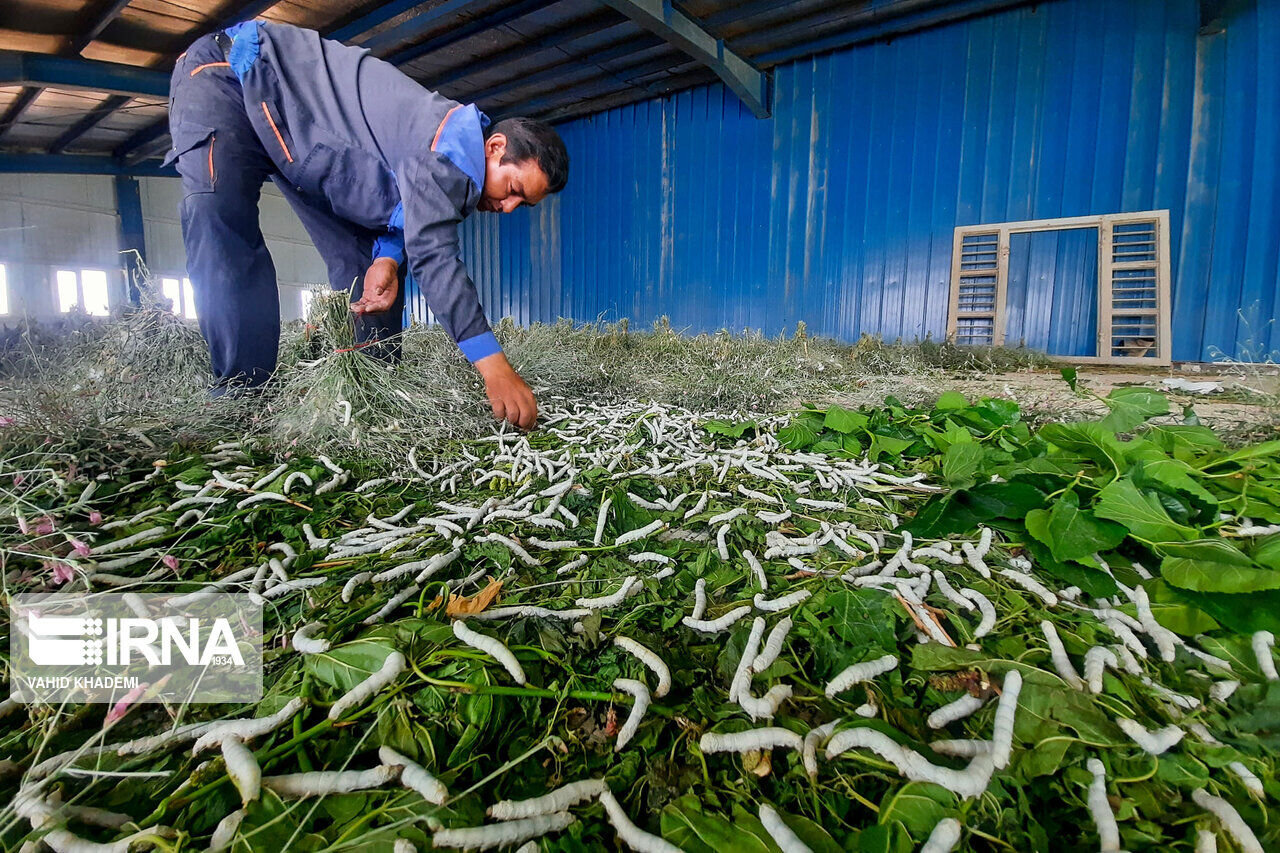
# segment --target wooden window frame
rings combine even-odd
[[[992,346],[1004,345],[1006,326],[1006,310],[1011,234],[1096,228],[1098,233],[1097,278],[1098,327],[1095,356],[1049,356],[1056,360],[1073,363],[1163,367],[1171,365],[1171,270],[1169,213],[1168,209],[1108,215],[1036,220],[956,227],[954,231],[947,333],[947,339],[955,343],[958,326],[962,275],[977,273],[962,270],[961,259],[965,237],[997,235],[996,286]],[[1156,340],[1154,356],[1109,356],[1113,346],[1113,317],[1118,314],[1155,317]],[[1156,274],[1155,309],[1114,309],[1112,287],[1115,270],[1151,268]],[[1154,261],[1114,263],[1113,248],[1115,226],[1119,225],[1153,223],[1156,246]]]

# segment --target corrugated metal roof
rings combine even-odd
[[[398,64],[411,77],[456,99],[476,102],[493,115],[524,114],[560,121],[715,81],[716,72],[597,0],[445,0],[373,2],[358,0],[240,0],[218,3],[201,0],[7,0],[0,9],[0,48],[113,62],[166,71],[194,37],[249,15],[339,34]],[[87,94],[7,87],[0,90],[0,150],[48,151],[139,156],[155,154],[166,146],[164,102],[140,97],[115,105]],[[799,0],[790,3],[755,0],[681,0],[673,7],[746,60],[813,42],[827,45],[833,33],[844,39],[869,23],[936,10],[972,6],[974,0]],[[58,141],[67,133],[74,139],[60,146]]]

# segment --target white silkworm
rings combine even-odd
[[[1058,603],[1057,596],[1028,574],[1012,569],[1002,569],[998,572],[1003,576],[1013,581],[1024,589],[1040,598],[1047,607],[1055,607]]]
[[[1116,722],[1120,729],[1148,754],[1155,756],[1161,755],[1180,742],[1185,735],[1184,731],[1176,725],[1171,725],[1160,729],[1152,730],[1147,729],[1132,719],[1118,718]]]
[[[775,727],[763,727],[729,734],[703,733],[698,746],[702,752],[708,754],[724,752],[744,753],[749,751],[782,748],[802,750],[803,744],[801,736],[787,729]]]
[[[639,577],[633,575],[625,578],[620,588],[613,593],[597,597],[584,597],[576,599],[575,603],[580,607],[595,610],[606,609],[618,606],[630,595],[633,587],[640,583]]]
[[[1216,835],[1211,831],[1202,829],[1197,831],[1194,853],[1217,853],[1217,842]]]
[[[612,497],[608,497],[603,501],[599,510],[592,544],[596,547],[602,546],[603,534],[609,510],[612,504]]]
[[[848,510],[847,504],[837,501],[818,500],[803,497],[796,498],[797,503],[810,508],[828,511],[843,511]]]
[[[1119,662],[1113,651],[1103,646],[1093,646],[1085,653],[1083,666],[1084,672],[1084,679],[1090,691],[1096,694],[1102,693],[1103,685],[1104,666],[1109,666],[1114,670],[1119,668]]]
[[[671,557],[661,554],[653,552],[642,552],[627,557],[628,561],[636,564],[645,563],[657,563],[661,565],[667,565],[674,562]]]
[[[1230,762],[1227,766],[1229,770],[1239,777],[1242,783],[1249,793],[1261,799],[1265,796],[1265,792],[1263,784],[1259,778],[1245,765],[1240,760]]]
[[[309,489],[314,486],[313,480],[307,473],[300,471],[296,471],[289,474],[286,478],[282,486],[281,490],[283,494],[289,494],[295,482],[302,481]]]
[[[452,623],[454,636],[467,645],[489,654],[505,668],[517,684],[523,685],[528,682],[522,667],[512,652],[500,640],[478,633],[471,629],[461,620],[457,620]]]
[[[920,853],[950,853],[961,838],[961,825],[957,819],[948,817],[941,820],[937,823],[924,844],[920,849]]]
[[[341,600],[344,602],[349,602],[353,596],[356,587],[360,584],[370,580],[372,577],[372,572],[368,571],[363,571],[354,575],[346,581],[341,592]]]
[[[944,573],[940,570],[934,570],[933,574],[934,580],[939,589],[950,602],[964,610],[969,611],[973,611],[975,606],[973,602],[959,593],[955,589],[949,582]]]
[[[127,853],[133,845],[156,840],[171,835],[171,831],[163,827],[150,827],[111,842],[100,843],[83,838],[64,829],[53,829],[39,839],[56,853]]]
[[[688,520],[704,511],[709,501],[709,494],[703,493],[695,505],[683,515],[683,519]]]
[[[1220,702],[1226,702],[1229,697],[1240,687],[1241,682],[1236,680],[1225,680],[1216,682],[1210,686],[1209,691],[1211,698]]]
[[[953,565],[959,565],[965,562],[964,558],[960,555],[956,555],[937,547],[926,547],[915,548],[910,557],[914,560],[926,557]]]
[[[698,578],[695,585],[695,602],[693,612],[689,618],[696,621],[701,620],[705,612],[707,603],[706,588],[706,582],[704,578]]]
[[[267,777],[262,778],[262,786],[283,798],[298,798],[333,795],[377,788],[395,780],[402,770],[398,766],[380,765],[372,769],[359,771],[315,771]]]
[[[851,665],[834,677],[825,688],[825,693],[829,698],[833,698],[838,694],[860,683],[871,680],[892,670],[898,665],[898,657],[889,653],[879,658]]]
[[[756,514],[759,519],[769,524],[780,524],[789,519],[792,515],[791,510],[785,510],[781,512],[774,512],[763,510],[759,510]]]
[[[512,606],[492,608],[475,614],[469,614],[469,618],[481,621],[494,621],[502,619],[515,617],[526,618],[548,618],[569,621],[579,619],[589,615],[594,611],[584,608],[578,609],[556,610],[530,605],[515,605]]]
[[[290,645],[301,654],[320,654],[328,651],[331,646],[330,641],[313,639],[311,635],[316,631],[326,626],[320,622],[311,622],[296,630],[291,640]]]
[[[623,678],[616,678],[613,683],[614,689],[631,694],[634,700],[629,715],[618,733],[614,748],[614,752],[620,752],[634,736],[640,725],[650,704],[650,694],[646,685],[642,682],[633,679]]]
[[[397,838],[394,843],[392,853],[417,853],[417,847],[409,840],[402,838]],[[528,844],[533,846],[533,852],[537,850],[536,844],[532,841]],[[527,850],[523,846],[520,850]]]
[[[716,619],[711,620],[695,619],[691,617],[684,617],[681,622],[688,628],[704,633],[719,633],[726,630],[742,618],[750,613],[752,608],[746,605],[742,605],[729,611]]]
[[[771,720],[776,713],[781,704],[792,696],[792,688],[788,685],[775,685],[769,688],[763,696],[756,697],[750,693],[750,678],[737,695],[737,700],[740,706],[751,718],[753,722],[761,720]]]
[[[984,560],[982,555],[974,546],[967,542],[961,542],[961,548],[962,552],[972,568],[985,578],[991,578],[991,572]]]
[[[224,817],[216,826],[211,836],[209,849],[210,853],[220,853],[230,848],[245,816],[244,809],[237,809]]]
[[[1257,660],[1258,668],[1266,680],[1273,681],[1278,680],[1277,668],[1271,651],[1275,644],[1275,638],[1272,632],[1261,629],[1253,634],[1251,642],[1252,648]]]
[[[399,591],[388,599],[379,610],[368,616],[361,622],[365,625],[373,625],[381,622],[411,597],[417,594],[421,588],[419,584],[413,583]]]
[[[1243,853],[1264,853],[1264,849],[1253,832],[1235,808],[1222,798],[1208,794],[1203,787],[1193,792],[1191,796],[1194,803],[1214,815],[1221,823],[1223,827],[1235,840]]]
[[[516,801],[509,800],[501,801],[489,807],[487,811],[489,817],[501,821],[506,821],[531,817],[565,811],[578,804],[598,797],[609,789],[603,779],[587,779],[569,783],[539,797]]]
[[[1148,653],[1146,648],[1141,641],[1125,623],[1115,616],[1119,611],[1107,610],[1102,612],[1103,622],[1122,643],[1129,650],[1143,660],[1147,659]]]
[[[265,717],[215,722],[198,737],[192,749],[192,754],[197,755],[207,749],[220,745],[223,738],[233,738],[243,741],[248,741],[271,732],[287,722],[302,709],[304,703],[301,698],[295,697],[276,713]]]
[[[1189,644],[1182,643],[1182,647],[1188,653],[1204,662],[1208,668],[1215,670],[1221,674],[1230,674],[1234,671],[1231,663],[1219,657],[1209,654],[1198,648]]]
[[[727,536],[730,530],[730,525],[726,524],[719,527],[716,534],[717,552],[719,557],[722,561],[727,562],[731,559],[727,544]]]
[[[951,757],[971,759],[984,754],[990,755],[994,749],[992,741],[973,739],[955,739],[930,742],[930,748],[938,754]]]
[[[754,595],[753,602],[757,609],[767,612],[781,612],[793,608],[812,596],[811,590],[801,589],[771,600],[765,598],[761,592]]]
[[[976,605],[981,616],[979,624],[974,631],[974,638],[979,639],[991,631],[997,620],[997,614],[991,601],[981,593],[971,589],[965,589],[960,593]]]
[[[932,729],[940,729],[954,722],[970,716],[984,705],[984,700],[967,693],[957,699],[939,708],[931,713],[926,720],[928,726]]]
[[[262,597],[266,599],[273,599],[289,593],[327,584],[327,577],[321,576],[295,579],[279,583],[262,592]]]
[[[812,729],[804,736],[802,744],[802,762],[808,776],[815,780],[818,774],[817,755],[817,748],[824,744],[841,722],[841,717]]]
[[[509,537],[496,533],[492,533],[482,536],[476,537],[475,542],[494,542],[504,546],[524,564],[531,567],[537,567],[542,564],[517,542]]]
[[[727,524],[747,513],[746,507],[737,507],[707,519],[708,526],[713,526]]]
[[[759,807],[759,817],[766,830],[783,853],[812,853],[812,849],[801,840],[782,819],[776,810],[768,804],[762,802]]]
[[[402,673],[406,666],[405,656],[398,651],[393,651],[387,656],[379,670],[370,675],[337,700],[329,709],[328,718],[335,721],[339,719],[348,711],[361,705],[378,692],[393,682]]]
[[[1048,620],[1042,620],[1040,626],[1048,644],[1053,665],[1059,676],[1073,689],[1083,690],[1085,686],[1068,655],[1053,623]]]
[[[379,759],[382,764],[401,767],[400,782],[405,787],[418,793],[428,802],[437,805],[442,805],[447,796],[447,789],[437,778],[420,765],[388,746],[382,746],[379,750]]]
[[[1137,610],[1139,621],[1143,629],[1154,641],[1163,661],[1172,662],[1176,656],[1176,646],[1181,642],[1175,634],[1162,626],[1155,618],[1150,606],[1149,598],[1145,588],[1139,586],[1134,589],[1134,600]]]
[[[261,779],[261,769],[252,753],[239,738],[226,737],[221,740],[221,749],[228,774],[241,797],[241,804],[245,805],[259,797]]]
[[[450,551],[431,558],[415,578],[415,583],[421,584],[456,561],[461,555],[462,551],[458,540],[454,540],[455,547]]]
[[[1087,769],[1093,774],[1093,779],[1089,787],[1087,800],[1089,809],[1099,835],[1101,853],[1117,853],[1121,849],[1117,822],[1107,797],[1105,770],[1101,761],[1096,758],[1090,758],[1087,763]]]
[[[1013,731],[1019,696],[1022,685],[1022,676],[1018,670],[1011,670],[1005,676],[993,726],[993,743],[992,758],[994,768],[1002,770],[1008,766],[1011,755]]]
[[[251,490],[256,492],[274,480],[288,468],[287,463],[282,463],[274,469],[257,480],[250,486]]]
[[[126,549],[134,545],[164,536],[168,529],[163,526],[155,526],[128,537],[94,546],[91,551],[94,556]]]
[[[934,765],[917,752],[901,745],[883,732],[869,728],[853,728],[836,733],[829,742],[826,749],[827,758],[831,759],[851,749],[860,748],[868,749],[895,766],[904,777],[912,781],[935,783],[966,799],[980,796],[987,788],[993,769],[993,755],[987,754],[976,756],[964,771]]]
[[[313,550],[318,550],[327,547],[332,540],[318,537],[309,523],[303,523],[302,528],[305,537],[308,543],[308,547]]]
[[[318,461],[333,473],[339,475],[347,473],[346,470],[340,467],[333,462],[325,455],[322,454],[316,457]]]
[[[779,621],[770,632],[761,650],[749,666],[754,674],[762,672],[774,663],[780,655],[784,642],[793,624],[793,620],[788,616]]]
[[[622,545],[641,540],[657,532],[663,528],[666,523],[660,519],[654,521],[649,524],[642,527],[619,535],[614,541],[615,546]]]
[[[680,848],[660,837],[646,832],[638,827],[631,821],[610,791],[606,790],[599,795],[600,802],[604,807],[608,818],[617,833],[618,837],[625,845],[638,853],[681,853]]]
[[[474,827],[450,828],[437,830],[432,837],[432,845],[436,848],[456,848],[482,850],[519,844],[528,840],[561,831],[576,822],[576,818],[566,811]]]
[[[758,652],[760,643],[766,627],[764,619],[757,617],[754,621],[744,646],[743,651],[731,680],[728,696],[730,702],[737,702],[741,694],[748,689],[752,677],[751,664]]]
[[[652,694],[655,698],[662,698],[669,692],[671,684],[671,673],[667,666],[657,654],[645,646],[631,638],[623,635],[616,635],[613,641],[616,646],[630,653],[638,659],[656,675],[658,683]]]
[[[590,555],[583,554],[556,570],[558,575],[570,573],[584,567],[590,560]]]
[[[743,557],[756,577],[757,582],[762,590],[768,590],[768,582],[763,567],[750,549],[742,552]]]
[[[855,709],[855,714],[865,719],[874,718],[878,712],[877,706],[870,702],[867,702]]]

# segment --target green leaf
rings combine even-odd
[[[1141,468],[1143,476],[1171,489],[1187,494],[1211,506],[1217,506],[1219,500],[1195,479],[1194,475],[1200,474],[1197,470],[1181,460],[1171,459],[1146,461]]]
[[[702,425],[704,430],[710,433],[722,435],[733,438],[739,438],[748,430],[758,430],[758,425],[754,420],[740,421],[729,421],[712,419]]]
[[[1063,380],[1070,388],[1072,392],[1078,392],[1078,372],[1076,368],[1072,367],[1064,367],[1059,371]]]
[[[335,647],[324,653],[304,656],[305,666],[315,679],[341,692],[346,692],[380,668],[387,657],[394,650],[388,645],[368,640],[358,640]]]
[[[1155,494],[1141,491],[1129,478],[1120,478],[1109,484],[1100,491],[1093,511],[1096,516],[1114,521],[1123,525],[1136,537],[1153,542],[1169,542],[1196,538],[1196,531],[1173,521]]]
[[[867,416],[857,412],[849,410],[837,405],[833,405],[827,411],[824,421],[824,427],[843,434],[851,433],[864,428],[869,420]]]
[[[877,822],[884,825],[898,821],[916,842],[923,842],[940,820],[952,814],[959,803],[955,794],[933,783],[908,782],[895,790],[889,791],[881,801]]]
[[[1180,557],[1198,561],[1214,562],[1238,566],[1253,566],[1253,561],[1235,545],[1224,539],[1199,539],[1191,541],[1162,543],[1156,546],[1155,550],[1164,557]]]
[[[1078,497],[1072,492],[1067,492],[1054,502],[1050,510],[1033,510],[1027,514],[1025,521],[1028,531],[1037,539],[1048,546],[1054,558],[1060,561],[1081,560],[1116,547],[1124,540],[1127,532],[1125,527],[1114,522],[1096,518],[1092,512],[1080,509]]]
[[[968,407],[968,403],[963,394],[957,391],[951,390],[945,392],[939,396],[934,408],[939,411],[947,411],[963,409]]]
[[[1116,438],[1114,432],[1098,423],[1048,424],[1038,432],[1041,438],[1064,450],[1081,455],[1092,460],[1101,467],[1114,469],[1118,475],[1127,467],[1124,447]]]
[[[726,818],[705,813],[696,794],[687,794],[663,808],[660,818],[661,833],[664,838],[688,853],[721,853],[731,850],[747,853],[768,853],[769,848],[763,841],[748,832],[741,832]]]
[[[949,535],[968,532],[982,523],[998,518],[1022,519],[1028,512],[1045,506],[1045,493],[1025,480],[1019,478],[1006,482],[986,483],[930,499],[907,527],[913,534],[926,538],[944,538]]]
[[[896,649],[895,626],[903,614],[892,597],[867,589],[839,590],[829,595],[826,600],[827,610],[825,614],[817,610],[825,628],[832,631],[849,645],[861,648],[869,646],[877,647],[887,652]]]
[[[1170,587],[1171,594],[1202,610],[1227,629],[1242,634],[1251,634],[1260,630],[1268,630],[1280,634],[1280,590],[1269,590],[1251,593],[1247,595],[1197,592]],[[1205,648],[1216,655],[1212,649]]]
[[[1164,395],[1149,388],[1133,387],[1120,387],[1112,390],[1104,401],[1112,411],[1099,422],[1102,427],[1117,433],[1131,431],[1153,417],[1167,414],[1169,410],[1168,400]]]
[[[970,485],[980,469],[984,456],[984,452],[981,446],[973,442],[951,444],[943,456],[942,463],[943,476],[947,483],[953,486]]]
[[[1161,564],[1161,574],[1165,581],[1174,586],[1197,592],[1232,593],[1237,594],[1280,589],[1280,572],[1226,563],[1212,562],[1183,557],[1166,557]]]
[[[1248,446],[1222,456],[1203,466],[1203,470],[1212,470],[1228,464],[1238,464],[1259,459],[1271,459],[1280,458],[1280,440],[1276,440]]]
[[[804,450],[816,443],[819,432],[802,419],[798,418],[787,425],[778,430],[778,436],[779,442],[788,449],[795,450]]]
[[[882,455],[899,456],[915,443],[915,439],[907,439],[876,433],[871,433],[871,445],[868,456],[874,461],[878,461]]]
[[[1265,538],[1258,546],[1254,556],[1256,562],[1269,568],[1280,570],[1280,536],[1273,535]]]

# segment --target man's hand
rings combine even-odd
[[[529,431],[534,427],[537,417],[537,404],[531,389],[512,367],[503,353],[499,352],[481,359],[474,363],[485,381],[486,391],[495,419],[508,421],[522,430]]]
[[[391,309],[398,292],[398,263],[394,260],[386,257],[375,259],[368,269],[364,278],[364,284],[361,298],[351,305],[352,312],[358,314],[374,314],[387,312]]]

